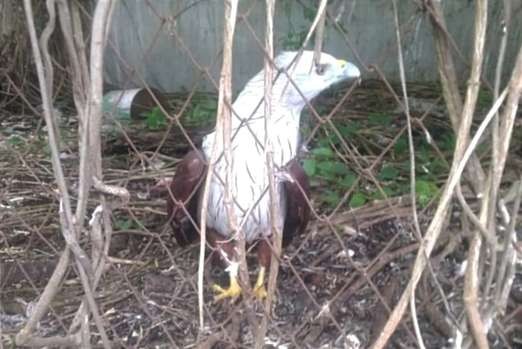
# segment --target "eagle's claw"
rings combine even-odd
[[[261,266],[259,272],[253,291],[253,292],[255,296],[258,300],[262,300],[267,297],[267,293],[266,289],[264,285],[264,279],[266,268],[263,266]]]
[[[242,290],[236,280],[231,280],[230,286],[227,288],[223,288],[216,284],[212,284],[212,288],[216,293],[215,297],[215,301],[219,301],[226,298],[236,298],[240,296]]]
[[[261,300],[265,299],[267,296],[267,292],[265,287],[262,283],[261,285],[256,285],[253,290],[254,296],[255,294],[256,299]]]

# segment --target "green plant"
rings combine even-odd
[[[159,107],[154,107],[153,109],[145,113],[144,113],[146,125],[149,130],[157,130],[165,127],[167,123],[166,121],[166,117],[165,116]]]
[[[392,117],[386,114],[382,113],[375,112],[370,114],[369,113],[367,121],[369,126],[389,126],[392,121]]]
[[[421,207],[425,207],[438,193],[438,189],[437,185],[433,182],[420,179],[417,179],[415,185],[415,189],[417,200]]]
[[[395,167],[391,165],[387,164],[385,164],[381,169],[377,177],[379,180],[384,181],[397,180],[400,174],[400,170]]]
[[[135,227],[135,224],[133,220],[129,218],[125,218],[127,219],[115,219],[114,224],[113,224],[115,229],[118,230],[127,230],[131,229]]]
[[[362,192],[355,192],[351,197],[349,204],[350,207],[355,208],[363,206],[367,201],[367,195],[366,195]]]
[[[385,156],[385,161],[376,170],[375,175],[378,185],[370,178],[365,176],[361,177],[356,187],[352,188],[358,177],[333,149],[337,149],[344,154],[345,142],[357,149],[357,153],[371,161],[393,140],[403,120],[384,111],[371,112],[367,117],[349,121],[341,115],[332,120],[337,131],[333,132],[328,126],[323,127],[314,137],[314,148],[303,163],[303,167],[313,183],[325,187],[318,197],[321,202],[328,207],[336,206],[348,190],[353,190],[346,204],[353,208],[366,204],[369,200],[378,200],[411,193],[410,175],[411,165],[407,133],[403,133],[393,144]],[[455,137],[449,125],[442,124],[437,120],[430,120],[425,124],[433,135],[438,151],[427,141],[425,133],[414,127],[413,137],[415,156],[415,169],[416,183],[415,190],[419,206],[423,207],[436,197],[439,189],[438,183],[447,173],[455,143]]]
[[[478,107],[482,109],[487,108],[488,108],[492,105],[493,101],[493,97],[490,91],[489,91],[485,89],[480,89],[479,92],[477,102]]]
[[[325,184],[326,188],[320,195],[320,200],[328,206],[334,206],[338,204],[343,193],[352,187],[357,177],[347,166],[344,162],[340,161],[338,155],[329,146],[321,145],[311,151],[310,157],[303,161],[303,167],[308,176]],[[359,204],[361,199],[357,198],[353,201],[353,205]]]
[[[192,126],[205,126],[212,122],[215,118],[217,111],[218,102],[214,95],[202,94],[194,96],[191,107],[189,111],[186,115],[185,124]]]
[[[7,138],[7,143],[12,146],[15,147],[23,145],[26,141],[21,137],[15,134],[11,135]]]
[[[438,142],[439,147],[443,150],[445,151],[452,152],[454,149],[456,142],[455,134],[452,132],[445,132],[441,137],[440,142]]]
[[[408,140],[406,136],[405,135],[401,135],[403,136],[399,137],[393,147],[394,155],[399,154],[404,154],[404,152],[408,151]]]

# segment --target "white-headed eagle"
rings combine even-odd
[[[306,174],[296,158],[299,146],[300,115],[306,103],[333,84],[342,81],[359,79],[360,71],[356,66],[325,53],[321,53],[319,63],[314,61],[314,51],[305,51],[296,59],[297,52],[282,52],[275,59],[272,105],[272,130],[268,136],[273,144],[273,158],[275,170],[284,175],[276,176],[276,199],[279,204],[278,221],[283,226],[277,227],[283,234],[283,246],[288,243],[293,235],[302,233],[306,227],[310,216],[310,208],[305,196],[309,195],[309,184]],[[265,122],[263,98],[264,90],[264,71],[261,71],[248,82],[233,104],[231,153],[232,157],[231,171],[232,175],[231,189],[236,220],[247,243],[256,243],[260,269],[253,292],[259,297],[265,297],[264,275],[270,263],[271,249],[266,239],[271,236],[270,203],[268,188],[268,172],[265,149]],[[171,194],[167,201],[167,212],[176,239],[180,245],[185,245],[199,238],[197,226],[201,209],[202,184],[207,173],[207,161],[211,156],[215,135],[215,131],[203,138],[202,151],[193,150],[187,154],[178,166],[170,187]],[[224,156],[220,156],[215,164],[215,171],[210,184],[207,212],[207,240],[220,254],[227,267],[230,277],[230,284],[228,288],[213,285],[218,299],[237,296],[242,292],[238,280],[238,268],[237,253],[224,201],[225,195],[224,183],[227,165]],[[222,153],[223,146],[218,144],[218,154]]]

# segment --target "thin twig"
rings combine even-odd
[[[426,3],[430,14],[430,18],[433,30],[433,34],[435,41],[435,46],[437,54],[438,69],[441,80],[442,90],[448,111],[449,117],[454,130],[457,134],[461,122],[463,103],[459,88],[458,79],[452,53],[450,41],[451,37],[448,33],[441,2],[439,1],[427,0]],[[466,177],[473,186],[474,191],[479,194],[482,192],[485,175],[477,156],[473,155],[470,161],[470,166],[466,173]]]
[[[213,141],[211,156],[208,163],[208,167],[201,204],[200,225],[200,244],[198,274],[198,295],[199,313],[200,331],[204,330],[203,295],[204,256],[206,241],[206,222],[209,198],[209,193],[210,185],[214,175],[214,170],[215,164],[221,149],[225,149],[226,165],[227,174],[225,180],[225,190],[227,197],[227,209],[229,222],[233,228],[237,227],[232,221],[234,214],[233,215],[232,198],[230,197],[231,181],[231,149],[230,145],[231,139],[231,72],[233,40],[237,13],[237,8],[238,4],[237,0],[225,0],[225,15],[224,37],[223,62],[219,87],[218,106],[218,112],[216,118],[216,126],[215,137]],[[246,261],[244,253],[244,242],[242,245],[240,240],[244,240],[239,232],[239,242],[243,247],[239,257]],[[241,263],[243,267],[240,270],[240,275],[244,274],[244,270],[245,264]],[[234,230],[231,231],[238,233]]]
[[[321,15],[320,16],[315,33],[314,50],[314,62],[316,65],[320,64],[320,58],[322,50],[324,37],[324,33],[326,21],[326,7],[324,7],[322,12],[317,14]]]
[[[392,1],[393,6],[394,18],[396,33],[398,58],[401,86],[403,94],[404,104],[404,110],[406,115],[410,163],[410,194],[412,214],[416,235],[419,240],[422,238],[421,231],[418,219],[416,204],[415,154],[412,131],[411,120],[404,67],[404,63],[402,53],[402,47],[398,14],[396,0]],[[416,337],[419,347],[423,349],[425,348],[424,342],[418,321],[415,306],[415,290],[413,289],[410,295],[410,308]]]
[[[501,156],[499,127],[499,112],[492,121],[491,136],[491,162],[489,170],[489,197],[488,206],[484,208],[488,210],[486,221],[487,228],[490,235],[495,235],[497,205],[498,199],[498,193],[501,181],[503,168],[499,166],[497,162]],[[493,93],[493,98],[497,98],[499,94],[506,48],[511,19],[511,0],[503,0],[503,22],[501,26],[501,39],[495,72],[495,77]],[[489,252],[491,256],[491,263],[488,271],[484,288],[486,294],[490,293],[495,276],[498,276],[497,269],[497,250],[496,239],[489,239]]]
[[[273,68],[272,64],[274,52],[273,41],[273,26],[275,7],[275,0],[266,0],[265,50],[264,69],[264,122],[265,134],[264,145],[266,161],[266,165],[268,170],[269,196],[269,213],[271,225],[271,233],[274,250],[271,255],[270,270],[268,278],[268,283],[267,296],[264,304],[266,313],[262,319],[256,334],[255,349],[261,349],[264,345],[268,319],[270,315],[272,302],[275,295],[276,284],[279,266],[279,259],[281,254],[282,240],[282,222],[280,222],[278,213],[281,208],[278,201],[277,191],[275,185],[273,153],[274,149],[270,135],[274,134],[273,133],[272,108]]]

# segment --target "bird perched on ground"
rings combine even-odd
[[[300,115],[306,103],[333,84],[341,81],[359,79],[360,73],[356,66],[325,53],[321,53],[319,62],[314,62],[314,51],[303,51],[301,55],[296,52],[284,52],[275,57],[274,81],[273,85],[271,119],[273,123],[272,131],[268,134],[273,146],[273,158],[276,175],[275,198],[278,202],[277,230],[282,231],[284,246],[295,235],[303,232],[309,220],[310,210],[307,198],[309,191],[308,178],[296,158],[298,152]],[[265,149],[265,120],[263,99],[264,89],[264,70],[250,80],[236,99],[232,106],[231,177],[232,209],[239,227],[238,235],[242,233],[247,243],[256,243],[260,269],[254,289],[255,295],[260,298],[265,296],[264,276],[270,262],[271,250],[269,241],[272,230],[270,215],[269,180]],[[175,237],[180,245],[186,245],[199,237],[197,226],[200,217],[202,189],[207,170],[206,162],[210,159],[216,135],[214,131],[203,139],[202,150],[193,150],[186,155],[178,166],[170,187],[170,194],[167,203],[167,211]],[[227,166],[224,156],[220,156],[216,162],[210,185],[206,220],[207,224],[207,242],[217,250],[226,265],[231,280],[227,289],[214,284],[217,299],[240,296],[241,288],[238,282],[238,272],[239,266],[234,233],[230,231],[229,217],[224,202],[226,190],[224,184]],[[217,144],[218,154],[222,154],[224,144]]]

